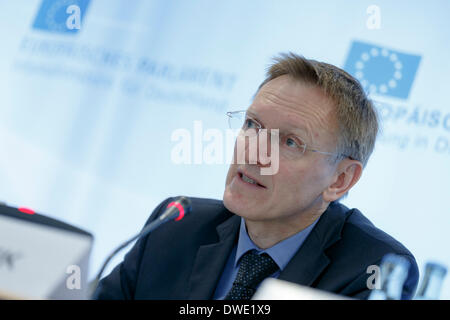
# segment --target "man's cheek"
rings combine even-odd
[[[296,198],[300,194],[304,194],[306,190],[308,190],[314,184],[314,179],[310,179],[308,170],[297,170],[286,168],[280,167],[280,175],[277,179],[287,193],[292,193]]]
[[[231,182],[233,178],[237,173],[237,166],[235,164],[231,164],[228,171],[226,179],[226,185],[229,185]]]

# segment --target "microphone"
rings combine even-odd
[[[187,197],[181,196],[174,201],[170,202],[167,206],[165,211],[155,220],[150,223],[142,229],[142,231],[123,243],[112,252],[106,259],[97,275],[91,283],[90,286],[91,288],[89,297],[92,298],[97,286],[106,267],[110,261],[116,254],[135,240],[146,236],[153,231],[165,223],[172,220],[178,221],[182,220],[185,216],[191,212],[191,200]]]

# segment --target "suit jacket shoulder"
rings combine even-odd
[[[190,198],[192,205],[192,213],[180,221],[167,223],[163,225],[146,237],[140,238],[126,255],[121,263],[114,268],[112,272],[101,280],[94,294],[94,298],[111,300],[122,299],[189,299],[188,287],[192,273],[195,264],[197,252],[200,248],[220,240],[216,230],[217,226],[222,225],[234,215],[225,209],[221,201],[212,199]],[[150,223],[163,213],[168,204],[177,198],[172,196],[160,203],[151,214],[144,227]]]
[[[402,256],[408,260],[410,264],[409,273],[403,289],[402,299],[411,299],[414,293],[418,283],[419,273],[416,261],[413,255],[405,246],[388,234],[378,228],[357,209],[349,209],[345,206],[334,202],[326,213],[331,214],[340,215],[344,222],[340,231],[339,239],[324,251],[330,260],[329,272],[323,275],[320,280],[327,283],[328,287],[333,286],[332,290],[341,294],[358,298],[366,298],[371,294],[367,284],[368,278],[373,274],[368,268],[375,265],[380,266],[381,261],[384,256],[389,253],[393,253]],[[340,278],[339,284],[334,284],[333,277]]]

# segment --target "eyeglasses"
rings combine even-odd
[[[283,154],[286,158],[293,159],[300,157],[304,154],[306,150],[322,154],[346,158],[352,158],[347,155],[327,152],[317,150],[308,147],[302,138],[291,134],[279,134],[279,140],[280,154]],[[258,135],[262,129],[267,129],[253,118],[247,115],[245,110],[238,111],[227,112],[229,127],[234,130],[241,130],[240,133],[247,136]]]

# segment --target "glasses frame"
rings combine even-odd
[[[318,149],[309,148],[305,142],[302,146],[303,148],[302,156],[304,154],[306,150],[326,155],[333,156],[341,157],[345,158],[349,158],[353,160],[353,158],[347,155],[340,153],[342,154],[333,153],[317,150]],[[226,114],[228,118],[228,123],[230,128],[233,129],[231,125],[231,119],[237,115],[237,114],[244,115],[244,117],[248,117],[245,115],[247,114],[246,110],[240,110],[236,111],[232,111],[226,112]],[[258,135],[260,129],[263,129],[262,125],[256,120],[252,118],[252,119],[256,124],[258,128],[257,129],[257,133]]]

